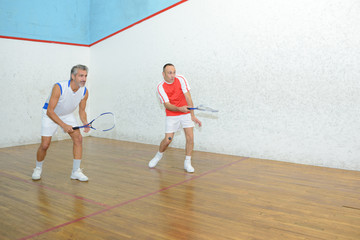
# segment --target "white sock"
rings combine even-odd
[[[40,161],[36,161],[36,167],[42,168],[43,162],[45,161],[38,162]]]
[[[159,150],[156,155],[157,158],[160,159],[161,159],[163,155],[164,154],[159,152]]]
[[[186,156],[185,158],[184,165],[185,167],[189,165],[191,166],[191,156]]]
[[[72,171],[74,172],[78,169],[80,168],[81,160],[82,159],[73,159],[73,170]]]

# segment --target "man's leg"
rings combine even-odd
[[[80,132],[80,130],[76,130],[72,133],[69,133],[70,137],[72,138],[73,144],[73,155],[74,159],[82,159],[82,136]]]
[[[194,140],[193,127],[189,127],[191,128],[184,128],[184,130],[186,138],[186,145],[185,152],[186,156],[191,156],[192,154],[193,149],[194,145]]]
[[[172,141],[174,136],[174,133],[167,133],[166,132],[165,137],[160,144],[159,149],[159,150],[152,160],[149,162],[149,166],[150,168],[154,168],[161,159],[163,155],[163,154],[168,147]]]
[[[160,144],[159,148],[159,152],[163,153],[168,147],[172,141],[174,136],[174,133],[167,133],[166,132],[165,137]]]
[[[41,139],[41,143],[38,149],[37,154],[37,162],[42,162],[45,158],[47,151],[50,146],[51,142],[51,136],[42,136]]]
[[[47,151],[50,146],[51,142],[51,136],[42,136],[41,139],[41,143],[37,151],[37,157],[36,166],[33,172],[32,177],[33,180],[39,180],[41,177],[43,161],[45,158]]]
[[[193,127],[188,127],[190,128],[184,128],[184,130],[186,138],[186,144],[185,153],[186,155],[184,163],[184,169],[188,172],[194,172],[194,169],[191,164],[191,157],[194,145],[194,140]]]
[[[81,161],[82,157],[82,136],[80,132],[80,130],[76,130],[72,133],[69,133],[70,137],[71,136],[73,143],[73,168],[71,176],[71,179],[76,179],[80,181],[88,181],[88,177],[83,174],[81,169],[80,168]]]

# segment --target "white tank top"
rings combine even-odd
[[[78,106],[80,102],[85,96],[87,90],[86,87],[81,87],[75,92],[71,89],[70,84],[71,79],[67,81],[63,81],[56,83],[60,87],[61,93],[59,100],[54,110],[54,111],[58,116],[62,116],[67,115],[73,112]],[[50,95],[46,101],[44,107],[42,108],[47,109],[50,98],[52,93],[50,93]]]

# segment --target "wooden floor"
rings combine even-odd
[[[193,165],[196,170],[194,174],[186,174],[183,169],[184,150],[169,148],[155,170],[146,166],[157,150],[157,146],[89,137],[84,139],[84,159],[82,165],[84,172],[89,178],[89,182],[81,182],[69,179],[72,166],[72,142],[69,140],[53,142],[48,152],[41,180],[32,182],[31,176],[35,163],[35,155],[38,145],[30,145],[0,149],[0,239],[92,239],[157,239],[247,239],[272,240],[323,239],[360,240],[360,172],[317,167],[250,158],[199,152],[193,153]]]

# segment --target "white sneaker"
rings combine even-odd
[[[149,162],[149,165],[148,163],[149,168],[154,168],[161,159],[162,158],[160,158],[156,156]]]
[[[39,180],[41,178],[42,168],[38,167],[35,167],[32,176],[33,181],[34,180]]]
[[[191,161],[185,160],[184,163],[184,168],[187,172],[192,173],[194,172],[194,169],[191,164]]]
[[[88,181],[88,177],[82,173],[82,171],[79,167],[76,171],[72,172],[71,179],[73,179],[81,181]]]

